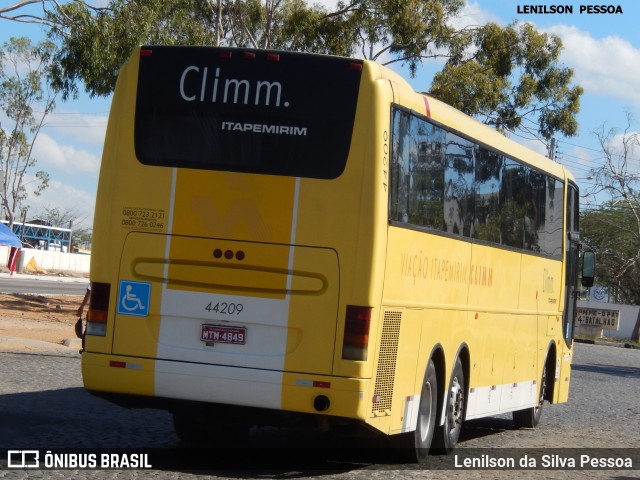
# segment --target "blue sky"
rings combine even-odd
[[[603,4],[608,2],[592,0],[535,1],[513,0],[468,0],[462,16],[455,25],[482,24],[490,20],[505,26],[515,20],[532,23],[542,31],[559,35],[565,44],[560,62],[574,70],[574,82],[585,89],[578,118],[580,126],[577,137],[558,139],[558,160],[569,168],[579,180],[583,192],[589,187],[588,173],[590,168],[597,166],[602,158],[594,131],[604,124],[622,130],[626,125],[626,111],[636,115],[640,126],[640,30],[637,23],[640,18],[640,2],[636,0],[617,0],[610,3],[623,9],[623,14],[588,14],[579,12],[580,5]],[[111,98],[90,98],[83,94],[78,100],[66,102],[58,100],[55,112],[50,116],[37,141],[35,151],[39,169],[47,170],[51,176],[50,186],[40,197],[27,199],[30,205],[29,216],[42,210],[43,206],[74,210],[84,226],[91,227],[100,160]],[[0,43],[4,43],[12,36],[28,36],[35,42],[44,37],[39,27],[0,20]],[[518,14],[518,5],[523,12],[525,5],[573,5],[574,14]],[[408,78],[407,72],[397,67],[417,90],[422,91],[429,89],[432,72],[438,68],[436,63],[421,68],[415,78]],[[528,141],[514,138],[543,153],[546,148],[538,141]],[[0,6],[9,6],[14,0],[0,0]],[[585,202],[600,202],[602,198],[596,200],[585,198]],[[640,162],[635,169],[640,172]],[[4,125],[7,119],[0,118]]]

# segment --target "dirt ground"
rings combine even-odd
[[[76,313],[83,296],[67,295],[52,296],[8,294],[0,294],[0,351],[50,350],[65,349],[74,349],[77,353],[80,343],[75,334],[74,326],[78,318]]]

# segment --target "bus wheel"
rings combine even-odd
[[[434,445],[436,452],[449,454],[457,444],[461,431],[464,417],[465,397],[465,386],[464,371],[460,359],[457,359],[451,376],[445,408],[443,425],[436,428],[434,439]]]
[[[419,405],[417,422],[415,431],[392,436],[392,447],[397,449],[395,453],[399,460],[415,463],[426,463],[429,451],[433,437],[437,415],[437,394],[438,390],[435,366],[431,359],[427,366],[421,392]]]
[[[546,362],[545,363],[545,367],[543,368],[538,405],[537,406],[517,411],[512,412],[514,426],[517,428],[534,428],[539,424],[542,414],[543,404],[546,394],[547,387]]]

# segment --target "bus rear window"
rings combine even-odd
[[[135,151],[140,162],[148,165],[229,171],[328,179],[337,178],[344,170],[350,146],[362,68],[362,61],[325,56],[312,56],[286,52],[274,52],[202,47],[143,47],[141,51],[135,118]]]

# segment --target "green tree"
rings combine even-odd
[[[319,5],[309,5],[302,0],[184,0],[173,2],[158,2],[154,0],[111,0],[106,8],[92,8],[83,2],[75,1],[46,10],[42,21],[49,25],[49,37],[60,45],[53,74],[54,85],[62,90],[64,98],[77,94],[78,83],[83,83],[89,95],[107,95],[113,91],[118,70],[133,48],[141,44],[177,44],[218,45],[303,51],[348,56],[356,54],[385,63],[404,62],[414,71],[423,59],[447,55],[449,51],[463,48],[458,35],[448,24],[464,5],[463,0],[352,0],[338,3],[333,12]]]
[[[520,130],[531,131],[549,140],[556,132],[568,136],[576,135],[578,125],[576,116],[579,111],[582,87],[570,85],[573,74],[571,69],[559,66],[558,60],[563,45],[559,37],[538,32],[531,24],[511,25],[504,28],[490,22],[471,33],[472,52],[452,56],[442,71],[435,75],[430,93],[470,115],[482,117],[485,122],[500,130]]]
[[[27,195],[26,183],[36,182],[32,192],[37,195],[48,186],[49,174],[43,171],[36,171],[33,180],[27,181],[27,173],[36,165],[36,159],[33,155],[33,146],[47,115],[54,109],[54,94],[46,86],[45,77],[49,71],[53,44],[45,42],[33,46],[28,38],[13,38],[3,44],[0,51],[0,108],[11,123],[4,128],[0,127],[0,199],[3,211],[11,226],[20,207]]]
[[[605,157],[602,165],[591,172],[593,179],[593,187],[585,194],[599,196],[608,193],[611,198],[598,208],[584,211],[581,220],[581,236],[587,247],[596,252],[598,260],[597,277],[598,284],[605,286],[614,294],[618,302],[640,305],[640,198],[639,194],[640,178],[640,162],[637,157],[640,150],[640,134],[632,131],[633,117],[627,114],[627,128],[620,134],[614,129],[608,129],[604,124],[596,133]]]
[[[640,204],[635,204],[632,209],[621,202],[608,202],[597,209],[583,211],[581,217],[581,236],[584,243],[597,254],[597,284],[605,287],[611,292],[618,303],[640,305],[640,237],[636,215],[640,208]]]

